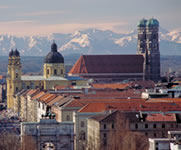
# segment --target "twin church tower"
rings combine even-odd
[[[144,57],[144,68],[145,80],[152,80],[156,82],[158,82],[160,79],[160,60],[159,41],[159,24],[158,20],[152,18],[148,20],[144,19],[140,20],[138,24],[138,39],[137,44],[138,42],[137,54],[142,54]]]

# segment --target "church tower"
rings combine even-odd
[[[147,35],[146,28],[147,20],[145,19],[143,19],[139,21],[137,27],[138,25],[138,33],[137,48],[137,54],[139,54],[143,55],[144,59],[143,69],[144,71],[144,80],[149,80],[150,78],[150,68],[149,59],[147,45]]]
[[[20,55],[17,49],[15,51],[11,50],[9,54],[8,64],[8,68],[7,83],[7,107],[11,109],[14,109],[14,97],[16,93],[22,89],[21,78],[21,74],[22,74],[21,70],[21,66]]]
[[[154,20],[153,18],[148,20],[142,19],[138,24],[138,37],[137,54],[141,54],[143,55],[145,60],[143,70],[144,68],[144,79],[147,80],[152,80],[156,82],[158,82],[160,78],[160,59],[159,44],[158,33],[159,27],[159,23],[155,18]]]
[[[159,22],[155,19],[151,18],[151,19],[147,21],[146,34],[147,32],[147,42],[146,40],[147,46],[148,54],[150,65],[150,79],[156,82],[158,82],[160,79],[160,59],[159,42]]]
[[[139,21],[137,27],[138,25],[138,33],[137,48],[138,46],[137,50],[137,54],[144,54],[146,50],[146,26],[147,20],[143,19]]]
[[[64,60],[63,56],[57,51],[57,46],[55,42],[53,42],[53,44],[51,46],[51,50],[45,58],[44,63],[44,78],[48,78],[52,76],[54,76],[65,77],[65,73]]]

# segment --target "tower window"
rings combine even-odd
[[[49,69],[47,69],[47,74],[49,74]]]
[[[153,39],[156,39],[157,37],[157,35],[155,33],[153,36]]]
[[[54,75],[58,74],[57,73],[57,70],[55,68],[54,70]]]

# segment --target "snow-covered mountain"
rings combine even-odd
[[[114,32],[108,30],[104,31],[96,29],[88,29],[81,31],[77,31],[71,34],[65,34],[55,33],[48,36],[31,36],[19,37],[8,35],[0,35],[0,55],[8,55],[9,51],[16,48],[20,51],[21,55],[32,56],[39,56],[46,55],[50,51],[50,47],[53,40],[55,40],[58,46],[59,51],[64,55],[73,53],[88,54],[135,54],[137,49],[137,31],[135,30],[129,33],[125,34],[114,33]],[[176,31],[172,31],[168,32],[168,31],[160,27],[160,49],[161,55],[181,55],[181,32]]]

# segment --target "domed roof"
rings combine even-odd
[[[19,51],[16,49],[14,52],[14,56],[20,56]]]
[[[143,19],[139,21],[137,25],[139,27],[146,27],[147,20],[145,19]]]
[[[159,26],[159,24],[158,20],[157,20],[153,18],[152,18],[148,20],[146,25],[149,26]]]
[[[53,42],[53,44],[51,46],[51,50],[45,58],[44,63],[64,63],[64,59],[62,55],[57,51],[57,46],[55,42]]]
[[[13,49],[11,49],[11,51],[9,53],[9,57],[13,56],[14,54]]]

